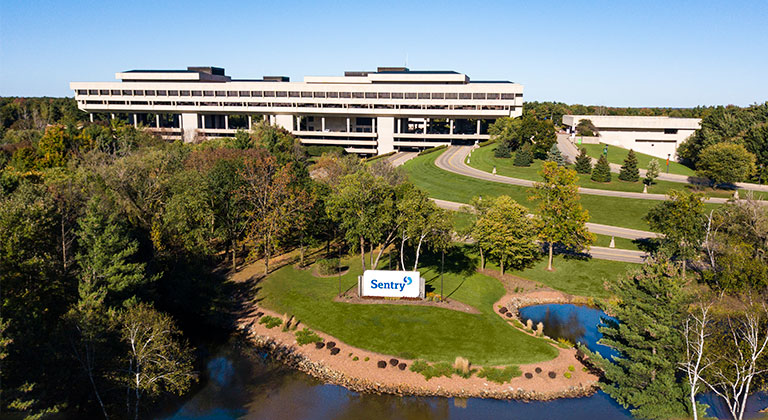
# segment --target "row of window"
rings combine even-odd
[[[168,96],[219,97],[279,97],[302,98],[346,98],[369,99],[399,99],[466,100],[513,100],[517,97],[522,97],[521,93],[454,93],[402,92],[333,92],[279,91],[210,91],[188,90],[130,90],[122,89],[118,90],[98,89],[78,89],[76,94],[81,95],[124,96]]]
[[[215,106],[238,107],[286,107],[319,108],[362,109],[417,109],[440,110],[483,110],[514,111],[516,107],[507,105],[410,105],[388,104],[332,104],[310,103],[278,103],[256,102],[207,102],[171,101],[132,101],[106,100],[87,100],[83,102],[88,105],[125,105],[134,106],[139,105],[146,106],[150,105],[157,106]]]

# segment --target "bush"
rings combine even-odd
[[[377,362],[377,367],[382,369],[386,368],[387,364],[386,361],[381,360]]]
[[[445,145],[441,145],[441,146],[434,147],[426,149],[418,153],[418,156],[422,156],[427,154],[446,149],[449,146]]]
[[[586,148],[581,148],[580,153],[576,158],[575,167],[576,172],[582,174],[590,174],[592,171],[592,165],[591,158],[587,154]]]
[[[596,182],[604,182],[606,183],[611,181],[611,175],[610,168],[609,164],[605,155],[601,155],[599,159],[592,172],[591,179]]]
[[[308,156],[314,157],[320,156],[325,153],[331,153],[346,154],[344,147],[340,146],[332,146],[310,145],[304,146],[304,147]]]
[[[398,369],[402,371],[407,367],[407,364],[403,362],[398,365]]]
[[[359,359],[359,357],[358,356],[354,356],[352,360],[354,361],[358,361]]]
[[[337,355],[340,351],[341,350],[337,347],[335,347],[330,349],[330,354],[333,355]]]
[[[529,144],[525,144],[516,152],[514,161],[513,162],[513,166],[524,167],[528,167],[532,164],[533,160],[533,154],[531,146]]]
[[[461,357],[456,357],[454,362],[453,367],[456,373],[460,376],[467,378],[472,375],[471,365],[468,359]]]
[[[549,372],[548,373],[549,378],[554,379],[558,376],[557,375],[555,372],[551,371]]]
[[[572,373],[570,372],[565,372],[564,375],[565,378],[570,379],[572,377]]]
[[[317,261],[318,272],[322,275],[329,275],[338,273],[339,265],[339,258],[329,258],[327,259],[321,259]]]
[[[321,341],[315,343],[315,347],[318,349],[321,349],[325,347],[325,343],[324,343]]]
[[[371,162],[394,155],[394,154],[398,152],[394,151],[393,151],[383,154],[377,155],[367,158],[363,159],[363,162]]]
[[[479,372],[477,376],[499,384],[502,384],[508,382],[513,378],[521,376],[522,372],[518,366],[512,365],[513,366],[508,366],[502,369],[496,368],[484,368]],[[533,374],[527,373],[526,376],[528,379],[532,378]]]
[[[389,361],[389,363],[391,366],[395,366],[399,364],[399,360],[394,358],[392,358]]]
[[[369,361],[370,359],[370,357],[366,356],[364,359],[364,361]]]
[[[478,143],[478,147],[482,147],[490,145],[495,143],[497,141],[494,139],[491,139]]]
[[[721,184],[732,183],[746,180],[755,169],[755,155],[746,150],[744,146],[740,144],[728,143],[718,143],[707,147],[700,152],[696,166],[697,174],[711,180],[713,184]]]
[[[280,318],[267,315],[265,315],[260,319],[259,324],[263,324],[269,329],[279,326],[282,324],[282,320]]]
[[[326,346],[330,349],[334,348],[336,345],[337,344],[333,341],[328,341],[330,342],[327,342]]]
[[[559,166],[564,167],[566,164],[565,158],[562,155],[556,143],[554,143],[548,152],[546,160],[554,162]]]
[[[536,367],[535,369],[535,373],[539,374],[540,372],[541,374],[542,370],[540,367]]]
[[[568,370],[572,372],[575,371],[575,367],[573,365],[569,365],[568,368]]]
[[[529,372],[526,372],[528,373],[524,373],[526,374],[524,375],[526,379],[531,379],[533,378],[533,374]]]
[[[571,348],[575,347],[575,345],[567,339],[561,337],[557,339],[557,343],[558,347],[565,349]]]
[[[426,380],[436,377],[442,376],[449,377],[453,376],[454,370],[450,363],[446,362],[440,362],[430,366],[426,361],[420,360],[416,360],[411,365],[410,370],[414,372],[422,374]]]
[[[304,345],[312,343],[317,343],[322,341],[322,338],[320,337],[314,332],[308,329],[309,328],[304,328],[303,330],[295,332],[296,340],[299,345]]]
[[[501,314],[504,314],[508,312],[508,309],[505,307],[501,307],[499,310],[500,315]]]

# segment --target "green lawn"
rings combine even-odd
[[[403,166],[409,174],[409,179],[418,187],[428,192],[431,197],[457,202],[469,203],[473,196],[493,197],[506,194],[533,212],[536,204],[528,200],[528,188],[483,180],[456,174],[443,170],[434,165],[435,160],[441,152],[437,152],[414,158]],[[592,195],[581,195],[581,203],[590,213],[590,221],[603,224],[645,230],[649,230],[647,223],[642,219],[653,206],[657,205],[659,201],[596,196]],[[707,210],[718,206],[705,203]]]
[[[406,358],[419,358],[431,361],[453,361],[458,355],[480,365],[504,365],[533,363],[553,359],[558,351],[543,339],[531,337],[511,326],[493,312],[492,304],[504,295],[504,289],[496,279],[474,272],[475,260],[467,256],[461,248],[446,258],[446,273],[444,277],[444,290],[446,295],[480,309],[481,314],[472,314],[434,307],[377,304],[373,305],[351,304],[331,301],[338,291],[338,278],[319,278],[312,276],[309,270],[304,271],[288,266],[279,269],[263,280],[257,297],[265,307],[295,316],[305,325],[332,335],[353,346]],[[344,260],[352,269],[342,277],[343,289],[356,286],[356,277],[360,272],[359,257]],[[435,268],[421,267],[420,271],[427,282],[428,291],[440,292],[440,278]]]
[[[561,256],[555,256],[553,263],[554,272],[546,271],[547,262],[544,258],[533,267],[525,270],[510,272],[512,274],[542,283],[550,287],[570,294],[582,296],[605,298],[610,296],[604,287],[604,282],[609,279],[624,274],[627,270],[638,266],[637,264],[595,259],[567,259]]]
[[[623,164],[629,150],[613,145],[608,145],[608,149],[607,158],[610,163]],[[659,158],[644,154],[635,152],[638,160],[638,167],[644,169],[648,167],[648,164],[653,158],[659,161],[661,171],[666,172],[666,159]],[[669,166],[669,173],[688,176],[696,176],[695,171],[687,166],[671,160]],[[576,147],[582,147],[586,149],[589,156],[597,158],[603,153],[603,150],[606,145],[603,143],[598,144],[583,144],[580,146],[576,143]]]
[[[614,237],[614,242],[615,248],[621,249],[634,250],[639,250],[638,245],[630,239],[622,238],[618,237]],[[599,235],[595,235],[597,239],[595,246],[605,247],[609,247],[611,239],[611,236],[607,235],[601,235],[597,234]]]
[[[495,166],[499,175],[535,181],[542,179],[539,174],[543,161],[536,159],[530,167],[518,167],[513,165],[513,158],[495,158],[494,153],[496,145],[493,144],[473,150],[469,165],[470,166],[490,173]],[[579,174],[578,185],[582,187],[607,190],[633,192],[643,192],[643,183],[639,181],[634,183],[618,180],[618,174],[612,173],[612,182],[606,183],[593,182],[588,175]],[[665,194],[672,189],[685,189],[703,192],[709,196],[727,198],[734,194],[730,191],[716,190],[709,188],[698,188],[691,184],[685,184],[659,180],[647,188],[649,193]]]

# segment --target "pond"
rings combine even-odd
[[[406,419],[476,419],[480,418],[507,419],[533,418],[538,419],[628,419],[632,416],[603,392],[599,392],[589,397],[541,402],[531,402],[429,397],[400,397],[389,395],[360,394],[335,385],[328,385],[274,361],[248,344],[233,340],[212,353],[203,376],[204,385],[182,401],[156,414],[154,418],[174,420],[192,419],[223,420],[246,418],[251,419]],[[616,351],[597,343],[601,336],[596,327],[605,314],[594,308],[572,305],[539,305],[521,309],[521,317],[544,323],[547,335],[582,343],[606,357],[616,356]],[[727,412],[720,401],[705,394],[700,401],[711,405],[709,415],[727,419]],[[759,417],[757,410],[768,405],[768,396],[761,394],[750,398],[747,418]]]

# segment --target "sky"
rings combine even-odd
[[[264,75],[285,75],[296,81],[307,75],[341,75],[346,70],[372,70],[379,66],[406,66],[413,70],[457,70],[476,80],[508,80],[523,84],[525,101],[548,101],[613,106],[651,106],[690,107],[698,105],[747,105],[768,101],[768,1],[678,1],[501,1],[495,2],[463,1],[242,1],[69,1],[1,0],[0,5],[0,96],[73,96],[69,81],[113,81],[115,72],[133,69],[180,69],[189,66],[222,66],[232,78],[259,78]]]

